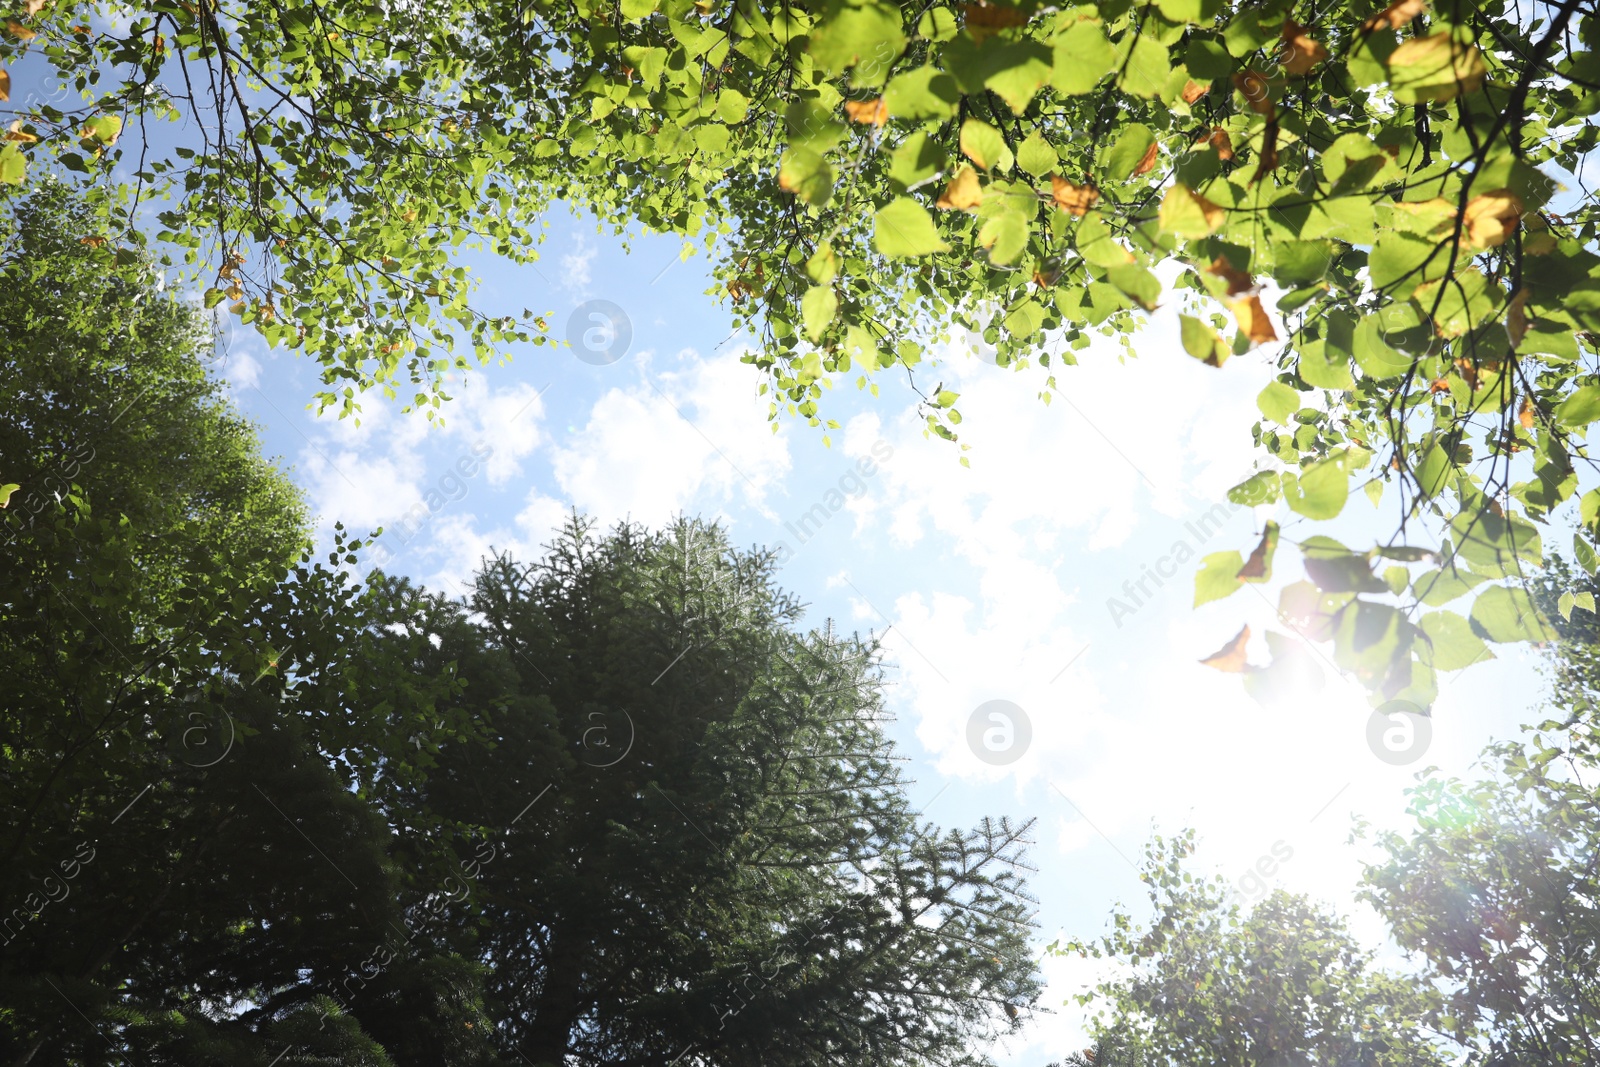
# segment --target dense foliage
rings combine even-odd
[[[1101,1037],[1097,1054],[1084,1057],[1104,1067],[1270,1067],[1285,1064],[1325,1067],[1441,1067],[1451,1061],[1433,1041],[1440,1033],[1432,1019],[1439,995],[1413,977],[1380,970],[1330,910],[1278,889],[1248,909],[1230,898],[1225,883],[1197,878],[1182,865],[1195,840],[1191,832],[1171,841],[1154,840],[1142,870],[1154,911],[1149,925],[1141,926],[1121,908],[1113,914],[1110,932],[1098,941],[1058,944],[1053,951],[1116,961],[1121,973],[1081,996],[1080,1003],[1097,1007],[1095,1026]]]
[[[1543,640],[1548,631],[1515,578],[1542,557],[1539,525],[1577,496],[1585,427],[1600,416],[1600,386],[1589,381],[1599,269],[1590,200],[1577,183],[1596,141],[1599,12],[1575,0],[1226,3],[1222,0],[893,4],[886,0],[548,0],[435,5],[159,0],[151,6],[29,0],[0,39],[0,64],[17,77],[16,120],[0,153],[0,189],[25,189],[47,170],[86,175],[125,254],[151,236],[179,250],[216,304],[324,365],[323,401],[351,407],[364,386],[415,383],[414,402],[435,405],[463,338],[480,358],[541,335],[544,319],[475,313],[459,251],[472,243],[517,260],[534,256],[540,212],[561,198],[613,224],[676,232],[714,249],[720,288],[753,331],[773,409],[827,424],[822,384],[901,367],[924,397],[930,431],[955,438],[958,396],[935,381],[942,342],[980,337],[1002,365],[1038,365],[1046,399],[1094,332],[1131,339],[1158,304],[1180,311],[1182,347],[1211,366],[1267,341],[1278,372],[1260,395],[1262,468],[1232,494],[1322,522],[1338,516],[1354,486],[1390,496],[1413,535],[1368,550],[1311,542],[1311,582],[1285,595],[1282,612],[1298,636],[1332,644],[1336,663],[1384,698],[1432,703],[1438,675],[1491,655],[1484,641]],[[1255,562],[1223,552],[1207,562],[1203,599],[1263,577],[1276,534]],[[1591,537],[1600,515],[1599,488],[1576,504]],[[1469,613],[1435,610],[1481,583]]]

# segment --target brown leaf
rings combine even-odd
[[[1304,76],[1319,63],[1327,59],[1330,54],[1323,45],[1306,34],[1305,28],[1292,19],[1285,19],[1281,34],[1287,53],[1281,65],[1292,76]]]
[[[37,142],[39,137],[22,131],[22,119],[17,119],[10,124],[3,140],[25,143]]]
[[[1506,323],[1508,332],[1514,348],[1520,345],[1528,330],[1528,317],[1526,311],[1526,303],[1531,293],[1527,288],[1521,288],[1509,303]]]
[[[0,69],[0,102],[8,102],[10,98],[10,75],[5,71]]]
[[[974,211],[982,201],[984,193],[975,170],[971,166],[963,164],[953,177],[936,203],[936,207],[946,210]]]
[[[1182,100],[1187,104],[1192,104],[1210,91],[1211,87],[1211,82],[1198,82],[1191,79],[1187,81],[1181,95]]]
[[[1269,521],[1256,547],[1238,572],[1237,577],[1242,581],[1262,581],[1268,577],[1269,554],[1275,549],[1279,533],[1278,524]]]
[[[48,0],[27,0],[25,7],[25,14],[30,17],[38,13],[45,5]]]
[[[1043,262],[1035,269],[1032,280],[1037,285],[1043,288],[1050,288],[1055,286],[1059,281],[1063,273],[1062,265],[1059,259],[1052,258]]]
[[[1431,381],[1430,386],[1430,394],[1445,393],[1449,392],[1449,383],[1446,378],[1441,377]]]
[[[1230,306],[1241,332],[1254,344],[1264,343],[1277,340],[1277,335],[1273,324],[1262,306],[1259,295],[1253,294],[1230,302]]]
[[[7,20],[6,25],[6,29],[9,34],[22,42],[26,42],[30,41],[37,36],[35,32],[13,20]]]
[[[1028,20],[1027,14],[1017,8],[988,3],[969,3],[964,6],[966,28],[973,40],[980,43],[1003,29],[1024,25]]]
[[[79,239],[79,244],[94,248],[100,248],[106,244],[106,238],[102,236],[92,236]]]
[[[1399,29],[1405,26],[1426,9],[1426,0],[1398,0],[1383,11],[1366,20],[1361,28],[1368,33],[1378,28]]]
[[[1077,185],[1058,176],[1053,176],[1052,181],[1052,195],[1055,202],[1060,208],[1075,216],[1083,216],[1095,205],[1100,197],[1098,189],[1091,183]]]
[[[1208,139],[1209,144],[1215,149],[1220,160],[1225,161],[1231,160],[1234,155],[1229,135],[1221,126],[1213,128]]]
[[[1258,167],[1250,184],[1257,184],[1278,165],[1278,156],[1276,144],[1279,131],[1276,121],[1270,117],[1263,132],[1263,142],[1260,150]]]
[[[1245,624],[1234,638],[1215,653],[1199,661],[1202,664],[1227,673],[1243,673],[1246,667],[1247,644],[1250,637],[1250,628]]]
[[[1133,172],[1134,176],[1146,174],[1155,167],[1158,156],[1158,144],[1153,142],[1145,152],[1140,161]]]
[[[1206,270],[1211,274],[1224,280],[1227,284],[1227,294],[1231,297],[1247,292],[1255,288],[1254,280],[1250,274],[1238,270],[1224,257],[1218,256]]]
[[[1524,397],[1520,407],[1518,418],[1520,425],[1525,429],[1532,429],[1535,424],[1535,417],[1530,398]]]
[[[1248,106],[1257,113],[1272,118],[1275,114],[1275,105],[1271,99],[1267,79],[1260,73],[1249,69],[1232,74],[1232,84],[1245,98]]]
[[[848,118],[854,123],[882,127],[888,118],[887,108],[882,96],[868,101],[845,101],[844,109]]]
[[[1516,228],[1523,212],[1523,206],[1519,198],[1508,189],[1498,189],[1472,198],[1468,201],[1462,216],[1462,224],[1470,247],[1482,249],[1498,246],[1505,241]]]

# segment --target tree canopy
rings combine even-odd
[[[901,369],[922,396],[930,432],[956,439],[960,397],[942,384],[936,363],[976,339],[1050,395],[1072,387],[1069,366],[1097,332],[1129,345],[1157,306],[1179,311],[1183,349],[1225,374],[1230,357],[1266,343],[1277,374],[1259,396],[1261,469],[1230,494],[1241,503],[1277,502],[1313,523],[1337,518],[1354,487],[1391,500],[1403,517],[1396,536],[1368,549],[1303,540],[1312,581],[1284,594],[1281,651],[1303,638],[1332,642],[1335,661],[1383,698],[1431,704],[1439,674],[1492,655],[1484,641],[1543,640],[1549,632],[1514,578],[1543,558],[1540,529],[1563,504],[1576,507],[1592,560],[1600,488],[1577,496],[1586,427],[1600,415],[1600,386],[1590,381],[1599,273],[1591,202],[1579,179],[1595,144],[1600,13],[1576,0],[1292,3],[1185,0],[1042,6],[1032,0],[901,4],[880,0],[537,0],[432,6],[161,1],[136,7],[30,0],[0,40],[0,64],[40,92],[20,101],[0,161],[4,189],[25,189],[44,172],[77,172],[98,189],[113,244],[175,248],[215,304],[323,364],[322,401],[352,409],[364,387],[402,388],[432,411],[449,369],[544,336],[544,319],[477,313],[459,253],[472,244],[518,260],[535,256],[541,212],[562,199],[613,225],[677,233],[714,253],[719,290],[750,330],[772,413],[831,427],[824,385]],[[1278,541],[1273,527],[1254,560],[1225,553],[1208,563],[1208,596],[1264,577]],[[1482,583],[1466,615],[1441,606]],[[1444,535],[1441,546],[1408,542],[1419,526]]]

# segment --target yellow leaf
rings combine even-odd
[[[1449,30],[1443,30],[1428,36],[1407,40],[1395,49],[1388,61],[1390,83],[1399,102],[1412,104],[1428,101],[1447,102],[1463,93],[1476,91],[1486,76],[1487,69],[1481,53],[1475,46],[1457,41]]]
[[[1158,157],[1158,146],[1157,142],[1152,142],[1133,171],[1133,176],[1139,176],[1147,173],[1155,167]]]
[[[936,203],[936,207],[946,210],[974,211],[983,199],[984,193],[975,170],[970,166],[963,164],[953,177]]]
[[[1250,635],[1250,629],[1246,624],[1235,637],[1215,653],[1201,660],[1202,664],[1227,673],[1243,673],[1246,666],[1247,645]]]
[[[1327,59],[1330,54],[1323,45],[1307,35],[1304,28],[1292,19],[1286,19],[1280,34],[1288,52],[1283,61],[1283,67],[1291,76],[1303,76],[1319,63]]]
[[[975,42],[979,43],[1003,29],[1021,26],[1029,20],[1027,14],[1017,8],[983,2],[966,4],[964,9],[966,28]]]
[[[1270,97],[1270,88],[1266,78],[1258,72],[1248,69],[1232,74],[1232,83],[1245,99],[1250,109],[1269,118],[1275,116],[1275,106]]]
[[[13,20],[7,20],[6,27],[8,33],[19,40],[25,42],[31,41],[36,35],[34,31]]]
[[[1247,292],[1255,288],[1255,284],[1251,275],[1237,269],[1224,257],[1218,256],[1205,271],[1210,274],[1223,280],[1227,286],[1227,293],[1231,297]]]
[[[25,11],[26,15],[31,17],[39,12],[45,6],[46,0],[27,0],[25,7]]]
[[[9,125],[4,140],[25,143],[37,142],[39,137],[21,130],[22,120],[18,119]]]
[[[1398,0],[1383,11],[1365,21],[1362,28],[1368,32],[1380,28],[1399,29],[1406,25],[1426,9],[1426,0]]]
[[[1091,183],[1077,185],[1055,175],[1052,179],[1052,195],[1057,206],[1075,216],[1083,216],[1100,198],[1099,190]]]
[[[1241,332],[1254,344],[1264,343],[1277,340],[1277,334],[1261,303],[1259,295],[1252,294],[1246,297],[1232,301],[1230,306]]]
[[[0,102],[8,102],[10,99],[10,77],[7,71],[0,70]]]
[[[1210,145],[1217,153],[1219,160],[1228,161],[1234,157],[1231,140],[1226,130],[1219,126],[1213,128],[1207,140]]]
[[[1531,294],[1529,289],[1521,288],[1509,303],[1506,322],[1507,330],[1514,348],[1520,345],[1526,334],[1528,327],[1528,318],[1525,308],[1527,299]]]
[[[844,109],[848,118],[855,123],[880,127],[884,125],[889,114],[882,96],[870,100],[864,101],[845,101]]]
[[[1159,227],[1164,231],[1187,237],[1204,237],[1216,231],[1226,221],[1226,211],[1180,182],[1173,185],[1164,196],[1158,212]]]
[[[1472,248],[1485,249],[1502,244],[1516,228],[1523,212],[1523,206],[1519,198],[1508,189],[1498,189],[1472,198],[1468,202],[1461,218],[1468,242]]]

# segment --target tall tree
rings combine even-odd
[[[1112,917],[1112,931],[1097,941],[1060,943],[1053,951],[1115,961],[1121,973],[1079,997],[1080,1003],[1095,1006],[1098,1047],[1088,1059],[1104,1067],[1140,1064],[1149,1067],[1444,1067],[1449,1036],[1436,1022],[1439,996],[1425,980],[1379,969],[1330,910],[1279,889],[1247,909],[1229,898],[1225,883],[1197,878],[1183,867],[1195,839],[1191,831],[1169,841],[1157,838],[1150,845],[1142,872],[1154,910],[1149,925],[1141,925],[1120,908]]]
[[[1032,908],[1022,884],[1023,826],[988,821],[973,832],[942,831],[917,818],[885,737],[875,647],[827,630],[800,632],[798,602],[775,587],[772,553],[734,551],[719,528],[684,520],[657,534],[626,526],[602,537],[575,519],[535,565],[494,559],[478,579],[470,606],[495,657],[469,654],[443,636],[438,655],[460,661],[464,703],[495,741],[440,745],[436,766],[393,803],[459,828],[454,847],[467,877],[446,941],[489,968],[488,1005],[501,1044],[532,1064],[982,1063],[987,1040],[1010,1029],[1039,992],[1028,941]]]
[[[1370,551],[1311,545],[1338,559],[1282,605],[1300,636],[1331,643],[1337,663],[1385,698],[1432,702],[1438,675],[1485,657],[1480,641],[1542,640],[1547,631],[1514,578],[1541,558],[1539,526],[1577,495],[1582,431],[1600,412],[1583,360],[1600,328],[1592,198],[1556,180],[1582,171],[1595,145],[1600,13],[1576,0],[1256,2],[1133,0],[1044,8],[1030,0],[525,0],[442,4],[402,16],[359,0],[126,4],[28,0],[0,39],[0,59],[23,97],[0,155],[0,190],[50,171],[102,178],[117,242],[175,245],[207,286],[206,299],[323,364],[322,402],[350,406],[374,383],[433,408],[464,335],[479,358],[542,333],[543,319],[472,310],[458,249],[474,243],[511,258],[532,258],[539,213],[558,197],[619,228],[637,224],[705,242],[739,321],[751,327],[772,410],[827,425],[823,384],[899,369],[921,393],[931,431],[955,439],[960,401],[936,369],[942,342],[971,330],[1007,365],[1038,365],[1044,397],[1095,332],[1129,339],[1162,301],[1180,311],[1183,349],[1211,366],[1268,341],[1279,373],[1260,395],[1262,468],[1232,494],[1240,502],[1279,501],[1313,523],[1338,517],[1353,487],[1392,492],[1410,527],[1434,518],[1450,528],[1441,567],[1413,572],[1425,549],[1393,540]],[[1229,592],[1263,571],[1223,552],[1204,570],[1206,596]],[[150,196],[169,196],[153,235],[132,225]],[[1440,606],[1485,577],[1468,619]],[[1587,538],[1600,532],[1600,488],[1579,507]],[[1392,580],[1415,611],[1379,600]],[[1535,457],[1534,478],[1508,460],[1519,451]]]
[[[1449,993],[1451,1025],[1485,1031],[1485,1064],[1600,1064],[1600,799],[1600,739],[1595,702],[1600,690],[1600,633],[1592,608],[1597,579],[1556,558],[1538,580],[1537,595],[1560,635],[1548,650],[1552,718],[1484,752],[1488,775],[1473,781],[1429,775],[1411,792],[1415,828],[1377,836],[1386,855],[1365,872],[1365,894],[1390,923],[1397,943],[1424,959]]]
[[[0,519],[6,561],[0,575],[0,808],[0,1063],[266,1063],[291,1048],[374,1064],[432,1062],[420,1037],[393,1057],[328,997],[404,914],[405,874],[391,858],[392,832],[360,791],[363,766],[406,767],[383,740],[410,720],[404,702],[386,721],[351,718],[341,696],[388,672],[369,658],[365,673],[345,662],[345,650],[392,648],[366,642],[355,591],[336,567],[359,543],[340,537],[332,567],[308,559],[305,507],[286,475],[261,456],[258,438],[206,373],[211,337],[203,319],[141,259],[120,263],[85,207],[58,188],[40,191],[0,224],[0,326],[8,345],[0,376],[0,455],[13,490]],[[412,1030],[457,1038],[477,999],[472,967],[417,958],[384,974],[387,998],[408,1005]],[[387,686],[430,699],[434,678]]]

